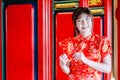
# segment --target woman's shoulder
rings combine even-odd
[[[72,38],[75,39],[73,40],[80,39],[80,35],[78,35]]]
[[[96,40],[105,41],[109,41],[108,37],[106,36],[95,34],[94,33],[95,39]]]
[[[81,41],[81,39],[79,35],[78,35],[74,37],[70,37],[65,39],[59,42],[62,43],[60,42],[64,43],[68,43],[68,42],[72,43]]]
[[[60,41],[59,40],[59,45],[69,43],[67,42],[72,42],[73,38],[71,37],[69,37],[64,39]]]
[[[82,40],[82,39],[80,35],[78,35],[72,38],[73,42],[74,43],[83,41]]]

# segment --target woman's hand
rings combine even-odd
[[[65,53],[63,54],[59,57],[60,63],[61,68],[63,66],[67,66],[68,58],[68,57]]]
[[[77,52],[72,56],[74,61],[78,61],[79,60],[83,62],[87,61],[87,59],[84,54],[83,52]]]
[[[97,70],[102,72],[109,73],[111,70],[111,57],[109,53],[106,57],[103,58],[103,62],[99,63],[101,62],[96,62],[86,58],[83,52],[76,52],[72,57],[74,58],[72,59],[76,61],[80,60],[87,65]]]
[[[65,53],[63,54],[59,57],[60,63],[60,67],[62,68],[63,72],[65,72],[67,74],[71,73],[70,72],[69,65],[67,64],[71,64],[70,63],[68,59],[68,57]]]

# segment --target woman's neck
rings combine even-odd
[[[83,37],[84,38],[85,38],[93,33],[89,32],[90,33],[87,32],[85,33],[80,33]]]

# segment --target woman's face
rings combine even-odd
[[[80,32],[82,34],[84,34],[89,33],[87,34],[92,33],[92,17],[91,16],[84,13],[82,13],[78,18],[76,21],[76,26]]]

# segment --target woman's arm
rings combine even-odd
[[[97,70],[105,73],[109,73],[111,70],[111,57],[109,53],[106,57],[105,56],[102,63],[100,63],[87,59],[82,52],[77,52],[77,54],[76,52],[74,56],[73,54],[73,58],[75,61],[80,60],[84,63],[93,68]]]
[[[70,72],[69,63],[70,65],[69,59],[68,61],[68,57],[65,53],[63,54],[59,57],[60,62],[60,66],[63,72],[67,74],[71,73]]]
[[[104,56],[103,63],[94,62],[94,61],[86,59],[87,60],[83,61],[84,63],[97,70],[102,72],[109,73],[111,70],[111,58],[110,54],[108,55],[105,57]]]

